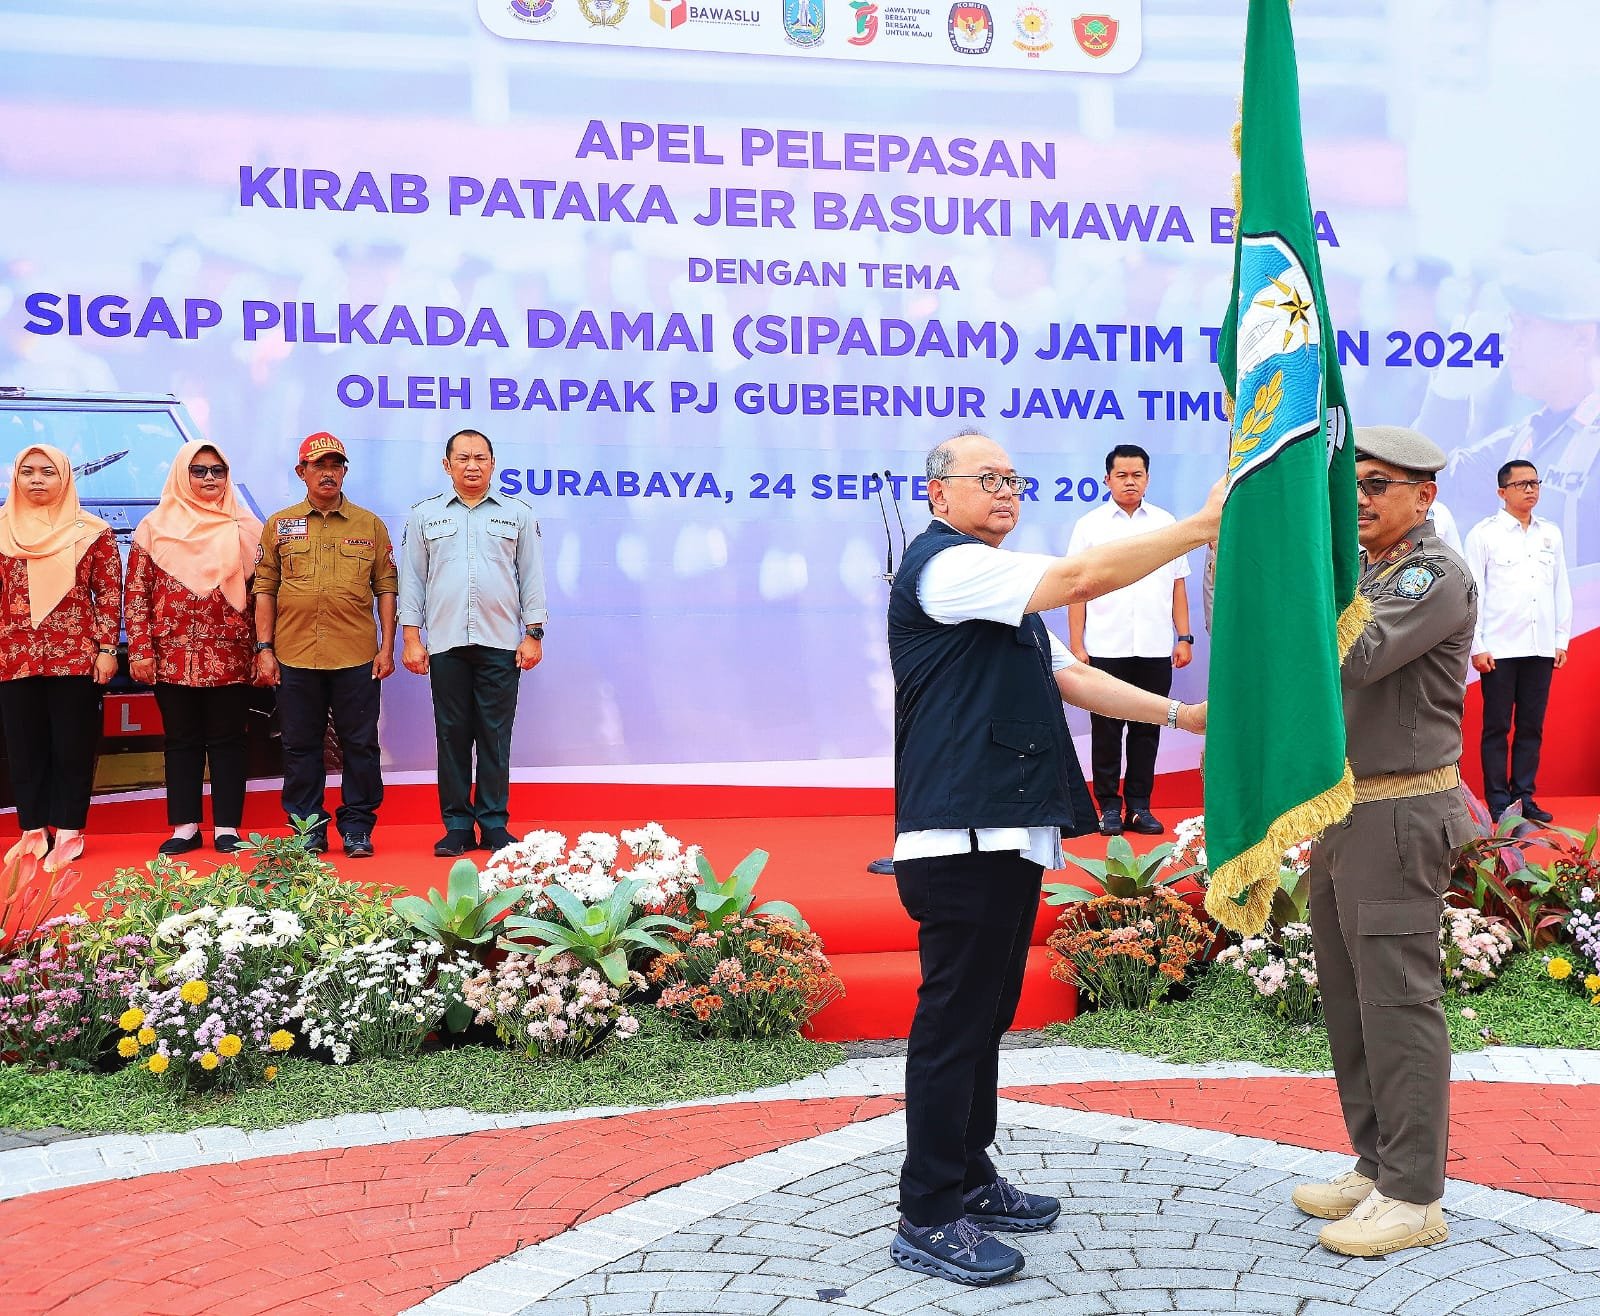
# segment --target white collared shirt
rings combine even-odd
[[[1479,590],[1478,621],[1473,643],[1473,653],[1489,653],[1493,658],[1550,657],[1570,643],[1573,605],[1560,528],[1535,514],[1526,528],[1508,512],[1503,510],[1479,522],[1467,536],[1464,556]]]
[[[1092,655],[1107,657],[1170,657],[1174,646],[1173,601],[1175,583],[1191,574],[1187,557],[1182,555],[1130,585],[1087,602],[1083,647]],[[1082,516],[1074,526],[1067,550],[1069,555],[1175,524],[1174,516],[1144,500],[1130,515],[1114,502],[1105,503]]]
[[[1050,555],[1012,552],[982,544],[960,544],[939,552],[924,567],[918,581],[918,603],[932,619],[945,625],[981,619],[1011,626],[1021,626],[1027,603],[1054,559]],[[1064,862],[1059,827],[1006,827],[975,829],[979,852],[1015,851],[1048,869],[1060,869]],[[893,854],[894,860],[939,857],[970,853],[973,845],[969,829],[932,829],[898,833]],[[1069,650],[1049,631],[1052,671],[1060,671],[1076,662]]]
[[[1453,515],[1443,501],[1436,498],[1429,509],[1429,518],[1433,521],[1435,535],[1458,555],[1464,557],[1463,544]]]

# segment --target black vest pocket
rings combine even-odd
[[[1051,752],[1053,743],[1050,725],[1043,721],[995,719],[991,721],[991,742],[987,748],[985,766],[986,798],[991,802],[1032,802],[1046,799],[1057,785]]]

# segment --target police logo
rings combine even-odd
[[[947,28],[950,45],[955,53],[974,56],[987,54],[992,45],[994,34],[992,17],[987,5],[980,3],[954,3],[950,8]]]
[[[1012,44],[1032,59],[1036,59],[1054,46],[1050,39],[1051,21],[1048,12],[1037,4],[1027,4],[1018,9],[1015,21],[1016,38]]]
[[[826,19],[823,0],[783,0],[782,21],[786,39],[792,44],[805,48],[813,47],[821,43],[824,35]]]
[[[1425,595],[1441,574],[1426,565],[1418,565],[1407,568],[1399,575],[1394,588],[1396,594],[1409,599],[1419,599]]]
[[[578,0],[580,10],[586,20],[593,26],[612,28],[618,26],[626,16],[629,6],[629,0]]]
[[[1324,379],[1320,351],[1320,316],[1308,275],[1291,247],[1276,233],[1240,236],[1236,406],[1227,465],[1230,486],[1268,463],[1297,440],[1324,430],[1323,399]],[[1328,456],[1345,441],[1347,426],[1342,414],[1329,413],[1325,420]]]
[[[508,12],[523,22],[535,24],[545,22],[553,16],[555,8],[555,0],[511,0]]]
[[[1079,48],[1092,58],[1100,58],[1109,53],[1116,41],[1120,24],[1109,16],[1102,14],[1086,14],[1075,17],[1072,21],[1072,29]]]

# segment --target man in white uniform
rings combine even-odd
[[[1496,477],[1503,510],[1479,522],[1467,536],[1464,556],[1479,590],[1479,612],[1471,662],[1480,675],[1483,698],[1482,756],[1485,802],[1495,819],[1518,800],[1525,818],[1545,824],[1553,819],[1534,799],[1544,720],[1554,670],[1565,665],[1571,632],[1573,603],[1561,530],[1552,522],[1532,514],[1542,489],[1538,471],[1530,462],[1513,460],[1502,465]]]
[[[1190,564],[1181,555],[1128,586],[1068,608],[1070,650],[1079,662],[1090,664],[1134,686],[1163,697],[1170,695],[1173,671],[1188,666],[1193,657],[1186,583]],[[1165,829],[1150,811],[1160,727],[1097,714],[1091,716],[1091,758],[1099,831],[1110,836],[1126,830],[1154,836]],[[1145,500],[1150,475],[1148,453],[1138,445],[1122,444],[1108,452],[1105,463],[1110,500],[1082,516],[1074,527],[1068,546],[1069,555],[1175,524],[1170,513]],[[1123,764],[1124,732],[1126,736],[1126,775]]]

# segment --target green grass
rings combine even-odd
[[[1279,1069],[1309,1071],[1332,1069],[1326,1031],[1322,1025],[1300,1026],[1283,1023],[1258,1005],[1240,974],[1213,971],[1199,981],[1188,1001],[1162,1003],[1150,1011],[1089,1011],[1071,1022],[1048,1029],[1053,1040],[1078,1046],[1111,1048],[1184,1063],[1229,1060],[1251,1061]],[[1546,976],[1540,955],[1516,955],[1498,981],[1479,993],[1446,996],[1444,1003],[1454,1052],[1478,1051],[1486,1045],[1485,1031],[1505,1045],[1600,1049],[1600,1008]],[[1463,1008],[1475,1011],[1476,1018],[1463,1017]]]
[[[138,1071],[97,1074],[65,1072],[31,1073],[15,1065],[0,1065],[0,1126],[28,1129],[54,1126],[93,1132],[175,1132],[220,1125],[256,1130],[345,1113],[457,1106],[484,1112],[554,1111],[604,1105],[646,1105],[733,1093],[800,1078],[840,1062],[844,1052],[837,1045],[812,1043],[795,1036],[757,1041],[700,1040],[686,1037],[669,1022],[646,1015],[635,1039],[611,1042],[586,1060],[533,1059],[502,1049],[477,1046],[431,1052],[414,1059],[357,1062],[343,1067],[287,1058],[276,1081],[229,1096],[199,1096],[177,1103],[169,1092]]]

